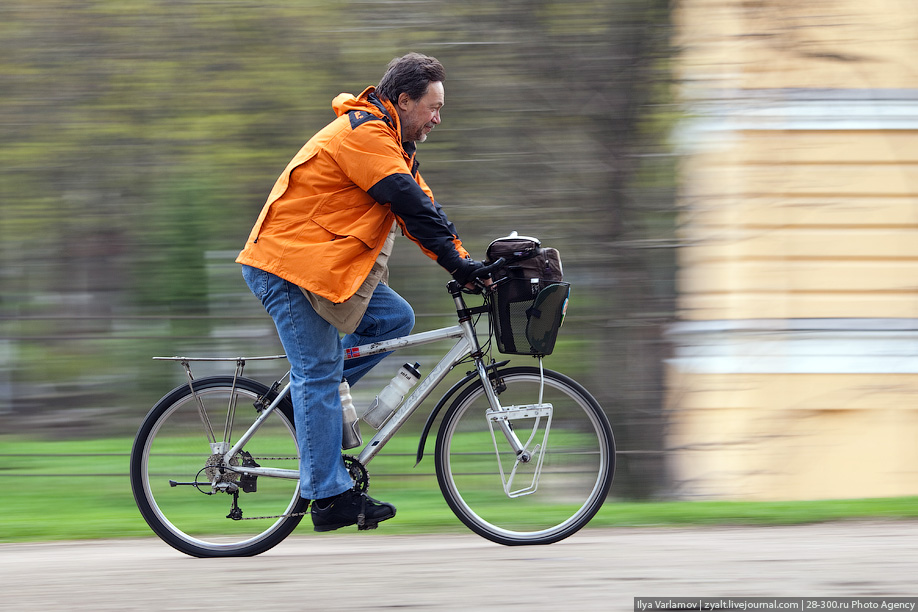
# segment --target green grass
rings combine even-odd
[[[61,442],[26,440],[3,436],[0,441],[0,542],[139,537],[153,537],[134,505],[128,475],[128,455],[132,441],[126,438]],[[775,502],[635,502],[609,499],[589,527],[622,527],[724,525],[781,525],[843,520],[889,520],[918,519],[918,497],[901,498]],[[386,525],[386,533],[467,532],[444,503],[433,473],[433,459],[428,455],[418,468],[414,468],[415,439],[405,435],[403,441],[397,438],[373,461],[371,473],[372,493],[398,506],[398,516]],[[297,533],[310,533],[306,524]]]

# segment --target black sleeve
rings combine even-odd
[[[437,256],[438,263],[449,271],[457,269],[462,258],[456,249],[454,241],[457,237],[454,225],[448,219],[439,204],[432,200],[409,174],[392,174],[381,180],[368,190],[368,194],[381,204],[390,204],[392,210],[401,220],[409,237]]]

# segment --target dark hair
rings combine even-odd
[[[416,53],[410,53],[390,62],[384,75],[377,86],[376,92],[379,97],[395,103],[402,92],[407,93],[412,100],[419,100],[426,92],[430,82],[441,82],[445,80],[445,70],[439,61],[432,57]]]

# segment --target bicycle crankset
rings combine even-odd
[[[366,468],[356,457],[349,455],[342,455],[343,460],[348,471],[355,483],[354,490],[361,493],[365,493],[368,489],[369,485],[369,475]]]

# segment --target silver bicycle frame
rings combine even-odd
[[[454,326],[410,335],[390,340],[377,342],[349,349],[345,358],[350,359],[378,354],[444,340],[456,338],[457,342],[403,402],[394,414],[362,449],[357,459],[364,465],[368,464],[455,366],[471,354],[476,353],[479,349],[474,327],[470,320],[465,320]],[[254,435],[261,425],[289,393],[291,384],[288,382],[271,404],[265,408],[256,420],[231,448],[225,452],[224,467],[230,470],[251,475],[295,479],[299,478],[299,470],[228,465],[230,458],[234,457]],[[503,410],[489,382],[485,366],[481,359],[476,359],[478,373],[493,411]],[[513,449],[518,454],[522,453],[524,446],[504,419],[497,423]],[[461,297],[456,297],[457,308],[464,308]]]

